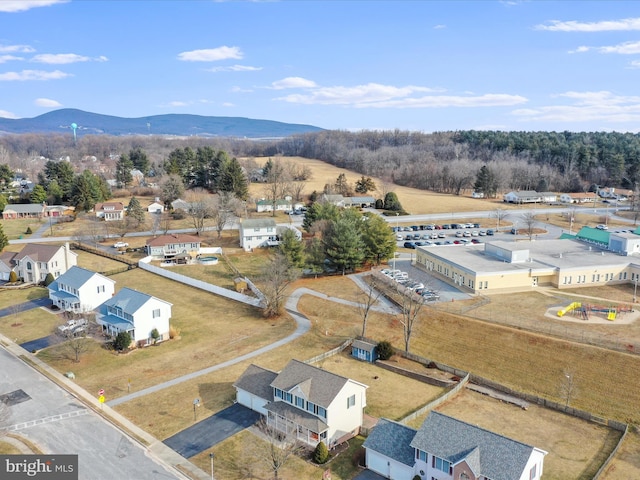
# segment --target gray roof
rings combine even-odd
[[[278,374],[270,370],[251,364],[232,386],[248,392],[261,398],[269,401],[273,401],[273,392],[271,384]]]
[[[270,218],[266,219],[246,219],[242,221],[241,226],[242,229],[256,228],[260,228],[275,227],[276,223],[274,219]]]
[[[278,375],[271,384],[272,387],[280,389],[286,392],[289,392],[298,385],[304,393],[308,401],[323,407],[327,408],[349,380],[349,379],[307,364],[297,360],[292,359]]]
[[[346,201],[350,202],[352,204],[373,203],[375,202],[375,198],[370,196],[354,196],[350,197],[346,197],[345,200]]]
[[[56,245],[34,244],[29,243],[15,256],[14,260],[17,261],[21,260],[27,256],[29,256],[32,260],[42,262],[47,262],[53,258],[60,250],[65,248],[64,246]]]
[[[116,282],[95,272],[76,266],[72,266],[69,270],[56,279],[56,289],[58,284],[64,284],[77,289],[79,288],[95,275],[99,276],[104,280],[112,283]],[[48,289],[53,289],[53,283]]]
[[[496,480],[511,480],[520,478],[529,459],[533,453],[534,447],[525,444],[447,416],[438,412],[432,411],[422,425],[411,442],[411,447],[424,451],[455,464],[465,460],[478,476],[482,476]]]
[[[396,422],[383,418],[381,418],[371,432],[365,441],[363,447],[373,450],[385,456],[410,467],[414,465],[415,461],[415,457],[414,450],[411,445],[412,440],[416,434],[416,430]]]
[[[287,403],[280,401],[272,402],[266,405],[265,409],[281,416],[318,434],[328,430],[328,425],[313,414],[297,408]]]
[[[4,212],[10,211],[14,211],[17,213],[40,213],[44,211],[44,206],[41,204],[7,204],[4,208]]]
[[[354,340],[352,344],[352,348],[356,348],[364,351],[373,352],[376,346],[375,344],[360,340]]]
[[[100,307],[101,312],[106,312],[106,307],[119,307],[126,313],[133,314],[139,310],[145,303],[152,299],[166,303],[171,304],[150,295],[124,287],[118,293],[108,300],[103,303]]]

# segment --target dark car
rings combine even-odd
[[[486,235],[491,236],[495,235],[493,234],[495,233],[493,229],[489,229],[486,231]]]
[[[480,228],[480,224],[479,223],[475,223],[473,224],[474,228]]]
[[[452,228],[450,224],[443,224],[442,227],[442,229],[450,229]]]
[[[416,246],[414,242],[405,242],[404,245],[405,248],[414,249],[416,248]]]

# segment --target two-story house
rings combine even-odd
[[[366,403],[366,385],[307,364],[297,360],[292,360],[278,373],[251,364],[235,383],[237,402],[265,416],[268,425],[278,431],[292,435],[302,442],[314,448],[321,440],[330,448],[358,434],[362,425],[363,413]]]
[[[103,332],[110,336],[115,336],[121,332],[129,332],[136,346],[144,346],[154,343],[151,333],[155,328],[160,336],[159,341],[169,339],[169,323],[171,316],[172,304],[147,294],[128,288],[123,288],[114,296],[99,306],[96,318],[97,323],[102,326]]]
[[[103,202],[95,205],[94,209],[96,217],[100,218],[106,221],[116,221],[124,219],[124,204],[121,202]]]
[[[394,480],[412,480],[416,476],[423,480],[537,480],[542,477],[544,458],[547,452],[432,410],[418,431],[388,419],[381,419],[363,444],[366,452],[366,462],[367,468],[387,478]]]
[[[240,225],[240,245],[245,251],[249,251],[255,248],[276,245],[278,243],[275,220],[270,219],[244,219]]]
[[[62,310],[77,313],[87,312],[95,309],[101,304],[113,296],[114,292],[115,281],[112,280],[100,274],[77,266],[73,266],[48,286],[49,296],[53,304]]]
[[[70,251],[68,243],[62,246],[45,244],[26,244],[24,248],[18,253],[13,253],[5,252],[0,258],[1,265],[0,272],[3,280],[8,280],[11,271],[15,271],[18,277],[28,283],[39,283],[44,281],[50,272],[55,279],[64,273],[69,269],[77,264],[77,254]]]
[[[200,238],[194,236],[183,234],[167,234],[152,238],[146,241],[146,248],[147,254],[158,260],[173,260],[177,258],[195,258],[200,254],[201,242]]]

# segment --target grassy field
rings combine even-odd
[[[640,470],[640,436],[637,426],[631,428],[624,441],[613,460],[604,472],[599,478],[603,480],[624,480],[637,477]]]
[[[0,332],[18,344],[37,339],[55,332],[56,329],[63,321],[59,315],[52,313],[48,310],[43,308],[38,308],[30,310],[19,312],[4,317],[0,317]]]
[[[34,232],[43,225],[45,224],[46,220],[36,219],[15,219],[13,220],[0,220],[0,225],[1,223],[4,232],[7,236],[9,240],[14,240],[20,238],[28,238],[29,236],[26,232],[29,227],[33,233]]]

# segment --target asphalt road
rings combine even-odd
[[[36,299],[9,307],[0,309],[0,317],[4,317],[13,314],[18,313],[37,308],[51,305],[51,301],[47,296],[42,298]]]
[[[146,480],[173,479],[180,478],[149,457],[141,446],[133,442],[116,428],[97,415],[64,390],[14,357],[5,350],[0,348],[0,395],[16,396],[15,392],[22,390],[20,395],[21,401],[10,406],[9,432],[24,437],[45,452],[54,452],[58,454],[77,454],[79,458],[79,480],[103,480],[126,479]]]

